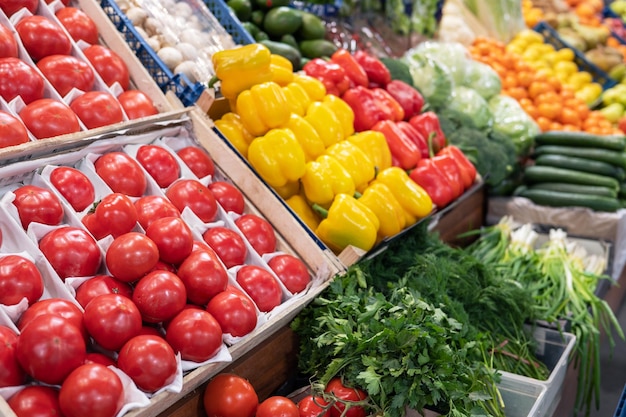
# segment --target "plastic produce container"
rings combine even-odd
[[[613,417],[625,417],[626,415],[626,385],[623,390]]]

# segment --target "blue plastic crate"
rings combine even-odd
[[[132,23],[120,9],[114,0],[100,0],[100,6],[122,35],[131,49],[139,59],[163,92],[173,91],[185,106],[193,105],[198,99],[206,87],[200,83],[193,83],[183,74],[174,74],[163,62],[137,31]]]
[[[207,7],[233,39],[236,44],[245,45],[255,43],[254,39],[243,27],[240,21],[233,12],[226,4],[223,0],[203,0]]]
[[[593,80],[601,85],[605,90],[614,86],[617,85],[617,81],[613,79],[604,71],[586,59],[583,53],[579,51],[561,39],[557,31],[544,22],[539,22],[534,28],[535,31],[541,34],[544,38],[545,42],[552,45],[557,49],[569,48],[575,53],[574,61],[580,70],[585,71],[592,75]]]
[[[626,417],[626,385],[623,390],[616,409],[615,413],[613,417]]]

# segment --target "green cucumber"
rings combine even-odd
[[[586,173],[569,169],[546,166],[533,165],[525,168],[524,173],[524,183],[531,184],[545,182],[563,182],[573,184],[591,185],[604,186],[615,190],[619,190],[619,182],[616,178],[596,174]]]
[[[586,207],[596,211],[614,212],[622,207],[618,199],[601,196],[596,196],[577,193],[569,193],[556,191],[536,189],[529,188],[525,186],[522,186],[517,188],[514,195],[528,198],[536,204],[541,205],[557,207]]]
[[[587,159],[583,158],[564,155],[552,154],[544,154],[538,156],[534,161],[536,165],[549,166],[560,168],[571,169],[579,171],[614,177],[619,180],[623,180],[626,178],[625,171],[622,169],[606,162]]]
[[[280,55],[288,59],[292,64],[294,71],[298,71],[301,66],[301,55],[299,50],[285,43],[268,40],[262,40],[258,42],[267,47],[273,55],[274,54]]]
[[[317,16],[311,13],[307,12],[302,12],[302,24],[296,33],[299,39],[303,40],[324,39],[326,34],[326,27],[323,21]]]
[[[300,50],[303,56],[311,59],[325,57],[330,57],[338,48],[335,44],[327,40],[323,39],[317,39],[313,40],[304,40],[299,43]]]
[[[296,9],[284,6],[272,8],[266,13],[263,22],[263,30],[271,36],[277,39],[286,34],[294,34],[301,26],[303,21],[302,16],[302,12]]]
[[[626,147],[626,137],[623,135],[600,135],[583,132],[572,132],[551,131],[538,134],[535,138],[536,145],[555,145],[597,148],[608,149],[618,151],[623,151]]]
[[[618,192],[614,189],[602,186],[565,183],[551,182],[546,182],[544,183],[537,183],[530,186],[527,188],[534,190],[542,190],[572,193],[602,196],[613,198],[617,198]]]
[[[626,154],[622,152],[613,150],[587,147],[559,146],[558,145],[542,145],[535,148],[534,153],[535,156],[546,154],[554,154],[578,157],[599,161],[606,162],[621,168],[626,169]]]

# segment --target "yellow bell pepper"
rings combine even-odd
[[[299,84],[291,82],[282,88],[284,93],[287,100],[287,103],[290,107],[291,112],[296,114],[300,116],[304,116],[311,102],[311,100],[303,87]]]
[[[354,127],[354,120],[355,116],[353,111],[351,107],[343,100],[339,97],[331,94],[327,94],[322,101],[323,103],[328,105],[333,111],[337,116],[341,123],[343,131],[344,137],[345,138],[349,137],[355,132]]]
[[[358,147],[367,154],[374,165],[376,172],[379,172],[391,166],[392,164],[392,158],[390,150],[384,134],[377,131],[367,130],[354,134],[346,139]]]
[[[305,172],[301,179],[301,184],[307,199],[311,202],[319,205],[323,207],[329,207],[336,195],[342,193],[353,195],[356,191],[354,183],[348,171],[334,158],[328,155],[321,155],[316,160],[306,163],[305,168]]]
[[[360,191],[366,187],[370,181],[374,179],[376,172],[373,164],[367,155],[359,147],[348,141],[343,140],[332,145],[327,148],[325,154],[329,155],[336,159],[349,173],[355,185],[356,189]]]
[[[270,68],[272,75],[271,81],[275,82],[281,86],[285,86],[293,81],[294,76],[293,71],[293,67],[292,62],[280,55],[275,54],[271,54],[270,63]]]
[[[244,128],[238,115],[231,112],[225,114],[218,120],[214,123],[217,128],[236,149],[242,156],[247,157],[248,147],[255,137],[252,135]]]
[[[254,43],[249,45],[241,46],[236,48],[223,50],[215,52],[211,57],[216,77],[220,82],[220,91],[223,96],[228,99],[234,99],[242,92],[257,84],[269,81],[273,78],[270,66],[271,62],[271,53],[269,49],[262,44]]]
[[[293,82],[300,84],[304,88],[308,95],[311,101],[321,101],[326,95],[326,89],[323,83],[318,79],[308,75],[300,73],[296,73],[294,76]]]
[[[320,223],[316,230],[316,235],[332,250],[336,253],[339,253],[349,246],[354,246],[365,251],[370,250],[376,242],[379,225],[379,221],[375,214],[368,208],[350,195],[346,194],[338,194],[327,212],[318,206],[313,206],[325,218]]]
[[[290,182],[298,181],[305,173],[305,160],[304,153],[293,133],[287,129],[272,129],[263,136],[255,138],[250,145],[248,151],[248,160],[257,173],[271,186],[275,188],[283,187]]]
[[[337,116],[329,106],[321,102],[314,101],[309,106],[306,113],[305,118],[315,129],[318,133],[325,145],[326,148],[337,142],[344,139],[343,130],[341,122]]]
[[[280,127],[288,121],[290,113],[286,98],[282,89],[277,83],[271,81],[255,85],[248,90],[241,92],[237,98],[237,110],[243,125],[249,132],[255,136],[261,136],[271,129]]]
[[[316,212],[312,208],[302,193],[294,195],[285,201],[287,204],[300,219],[313,231],[315,231],[319,225],[320,219]]]
[[[274,187],[274,189],[279,196],[285,200],[289,199],[289,198],[298,193],[300,189],[300,185],[299,181],[288,181],[284,186],[280,187]]]
[[[384,183],[374,183],[366,188],[358,201],[371,209],[380,221],[380,226],[378,232],[379,237],[383,238],[395,235],[404,229],[406,225],[406,220],[403,208],[391,191]]]
[[[313,126],[302,117],[294,113],[292,113],[288,122],[284,126],[292,131],[300,144],[305,154],[305,158],[306,162],[314,160],[325,151],[325,147],[324,143]]]
[[[404,210],[407,227],[413,224],[418,220],[430,214],[433,209],[433,204],[431,198],[425,190],[411,179],[407,173],[401,168],[393,166],[378,173],[374,183],[383,183],[389,188]]]

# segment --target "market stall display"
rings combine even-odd
[[[25,267],[24,288],[0,275],[0,284],[13,296],[0,298],[2,352],[12,373],[0,381],[0,414],[23,417],[29,396],[38,395],[65,415],[148,416],[215,414],[223,379],[250,393],[249,409],[236,415],[265,416],[279,412],[340,415],[345,408],[359,415],[463,415],[479,412],[495,416],[553,416],[576,392],[576,410],[587,414],[599,402],[599,333],[622,335],[604,292],[621,277],[625,256],[619,248],[596,263],[570,259],[564,239],[511,250],[503,241],[519,234],[501,223],[489,227],[475,216],[494,194],[506,200],[505,210],[522,201],[543,212],[581,213],[614,219],[615,238],[621,232],[624,135],[620,131],[624,51],[619,3],[605,9],[599,1],[388,1],[114,0],[0,2],[0,38],[8,58],[21,59],[43,82],[40,96],[9,98],[16,83],[0,85],[6,119],[15,136],[0,151],[1,264]],[[68,105],[79,127],[71,132],[40,132],[23,109],[42,98]],[[29,27],[40,21],[61,40],[63,61],[42,52]],[[33,346],[54,350],[48,331],[68,343],[63,362],[52,366]],[[266,368],[253,354],[270,348],[268,378],[253,385],[236,375]],[[279,376],[276,354],[292,346],[283,338],[288,329],[301,340],[286,356],[292,367]],[[463,247],[446,244],[430,230],[449,227],[452,220]],[[72,402],[81,382],[92,395],[108,399],[106,408],[91,401]],[[301,372],[303,390],[289,394],[286,376]],[[81,77],[63,78],[54,71],[70,64],[80,68]],[[61,317],[37,313],[53,304],[65,311]],[[90,388],[99,380],[110,381],[107,392]],[[102,103],[97,113],[91,103],[106,96],[117,100]],[[82,251],[58,251],[65,241]],[[240,319],[235,321],[225,306],[237,309]],[[35,210],[43,200],[48,210],[42,215]]]

